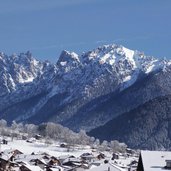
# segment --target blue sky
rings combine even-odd
[[[146,54],[161,57],[171,58],[171,0],[14,0],[0,0],[0,51],[2,51],[9,55],[15,52],[18,53],[30,50],[37,59],[43,60],[47,59],[51,61],[56,62],[62,50],[65,49],[79,53],[93,49],[101,45],[114,43],[123,45],[131,49],[142,51]]]

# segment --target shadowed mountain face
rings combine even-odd
[[[138,81],[128,88],[122,91],[123,92],[112,93],[106,97],[96,99],[83,107],[75,114],[75,116],[68,120],[66,126],[73,128],[78,129],[80,124],[84,129],[85,129],[89,130],[93,128],[97,123],[104,124],[117,116],[127,112],[152,99],[170,94],[171,92],[171,72],[169,71],[165,72],[161,71],[157,73],[153,73],[147,76],[143,77]],[[79,123],[77,124],[73,127],[74,123]],[[88,129],[87,128],[88,125]]]
[[[76,131],[83,129],[88,131],[102,125],[115,118],[147,102],[156,98],[170,94],[171,90],[171,78],[170,61],[162,60],[147,56],[139,52],[130,50],[122,46],[112,45],[106,45],[78,56],[75,52],[63,51],[56,64],[51,64],[49,61],[41,62],[33,58],[30,52],[10,56],[0,53],[0,117],[9,121],[15,120],[19,122],[29,122],[38,124],[44,122],[51,121],[60,123]]]
[[[151,100],[140,106],[111,120],[103,126],[97,128],[89,132],[89,135],[93,136],[93,135],[101,139],[101,140],[105,139],[110,140],[117,139],[128,144],[130,147],[134,148],[149,149],[153,150],[160,149],[171,149],[171,95],[161,97]]]

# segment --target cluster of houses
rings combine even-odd
[[[81,171],[90,170],[94,171],[95,170],[102,171],[105,169],[104,168],[109,170],[112,171],[122,171],[124,168],[124,171],[129,169],[127,168],[133,168],[133,165],[137,165],[138,162],[132,163],[134,162],[132,161],[128,163],[130,164],[126,165],[121,164],[120,159],[125,158],[122,153],[110,153],[110,155],[105,153],[99,152],[95,149],[92,149],[92,152],[88,151],[83,153],[79,156],[75,157],[74,155],[54,156],[44,152],[34,152],[30,151],[30,154],[26,154],[21,151],[18,149],[8,149],[8,151],[5,147],[6,150],[0,151],[0,171]],[[25,142],[30,144],[31,146],[40,141],[41,143],[42,137],[39,135],[34,136],[36,137],[21,139]],[[3,144],[7,147],[6,145],[9,144],[8,146],[10,147],[10,139],[6,138],[8,139],[1,139],[1,144]],[[62,148],[62,150],[66,149],[67,151],[67,144],[63,143],[61,144],[60,144],[58,148]],[[135,153],[128,149],[126,158]],[[134,171],[135,170],[131,169],[130,171]],[[138,157],[137,160],[138,161]]]
[[[0,171],[72,171],[81,171],[87,169],[89,169],[92,165],[96,166],[100,165],[100,160],[105,159],[105,155],[101,153],[100,153],[96,156],[95,156],[90,153],[83,153],[80,157],[76,157],[72,155],[60,156],[58,157],[52,156],[46,153],[41,153],[35,154],[33,151],[31,154],[27,155],[16,149],[14,150],[4,150],[4,151],[0,153]]]
[[[158,171],[171,170],[171,151],[142,151],[138,153],[131,149],[127,149],[126,153],[106,153],[98,152],[95,150],[91,152],[82,153],[78,158],[73,155],[54,156],[44,152],[30,152],[30,154],[25,154],[21,151],[17,149],[6,149],[0,152],[0,171],[83,171],[87,170],[94,171]],[[8,144],[8,140],[2,139],[0,143],[5,145]],[[25,141],[32,144],[36,139],[30,139]],[[66,144],[61,144],[59,148],[67,148]],[[36,137],[37,140],[41,137]]]
[[[103,171],[103,168],[107,168],[110,171],[120,171],[127,170],[128,166],[126,167],[119,165],[119,161],[117,164],[117,162],[121,156],[121,154],[117,153],[112,153],[114,154],[110,157],[105,156],[105,154],[101,153],[96,153],[96,155],[92,153],[85,153],[81,154],[78,158],[72,155],[58,156],[58,157],[50,155],[44,152],[42,153],[36,153],[32,152],[31,154],[27,155],[16,149],[15,150],[9,149],[11,150],[4,150],[4,151],[0,153],[0,171],[79,171],[92,170],[92,171],[96,170]]]

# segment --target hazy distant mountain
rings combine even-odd
[[[90,130],[104,124],[120,115],[133,109],[157,97],[168,95],[171,91],[171,73],[170,69],[171,61],[163,60],[152,57],[146,56],[142,53],[130,50],[122,46],[112,45],[106,45],[80,55],[73,52],[63,51],[55,65],[47,61],[41,62],[33,58],[30,52],[24,54],[8,56],[2,53],[0,55],[0,117],[10,121],[14,120],[19,121],[38,123],[49,121],[58,122],[75,130],[83,129]]]

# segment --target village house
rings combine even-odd
[[[69,158],[75,158],[75,156],[71,155],[61,155],[63,156],[59,156],[58,159],[60,162],[60,163],[64,163],[62,162]]]
[[[138,164],[137,171],[166,171],[171,170],[171,152],[169,151],[141,151],[139,158]]]
[[[44,169],[47,165],[45,161],[43,160],[45,159],[31,159],[30,162],[31,163],[36,166],[38,166],[42,169]]]
[[[23,164],[21,167],[20,165],[19,171],[44,171],[38,166],[34,166],[27,163]]]
[[[14,161],[14,155],[11,153],[1,152],[0,155],[0,171],[7,171],[16,166],[17,165]]]
[[[10,161],[2,158],[0,158],[0,171],[4,171],[8,170],[11,166],[9,165],[11,164]]]
[[[117,159],[119,159],[119,154],[117,153],[113,153],[112,156],[112,160]]]
[[[64,168],[60,167],[61,166],[58,166],[54,167],[48,167],[47,166],[46,171],[64,171]]]
[[[16,149],[12,150],[11,148],[10,150],[6,150],[0,153],[0,170],[7,171],[5,170],[10,170],[12,168],[17,166],[17,164],[14,160],[16,155],[21,154],[22,154],[22,152]]]
[[[82,160],[89,162],[93,161],[94,158],[95,160],[95,157],[90,153],[84,153],[80,156]]]
[[[125,171],[125,169],[120,168],[115,165],[110,163],[105,163],[107,164],[100,164],[102,165],[98,166],[98,168],[95,167],[91,168],[91,171],[98,171],[96,170],[101,171]]]
[[[59,145],[61,146],[59,147],[63,148],[67,148],[67,144],[63,143]]]
[[[100,160],[105,158],[105,154],[101,153],[98,155],[97,154],[97,159]]]
[[[42,138],[43,137],[39,134],[37,134],[33,137],[37,140],[41,140]]]
[[[64,160],[62,164],[62,165],[66,166],[75,167],[80,167],[82,164],[82,160],[81,160],[77,158],[68,158]]]
[[[54,166],[61,165],[60,159],[59,161],[56,157],[52,156],[49,161],[48,164],[49,166],[53,166],[56,165]]]
[[[3,139],[2,142],[5,146],[6,145],[8,144],[8,141],[5,139]]]
[[[134,160],[127,166],[129,166],[128,171],[136,171],[137,169],[138,162],[135,160]]]

